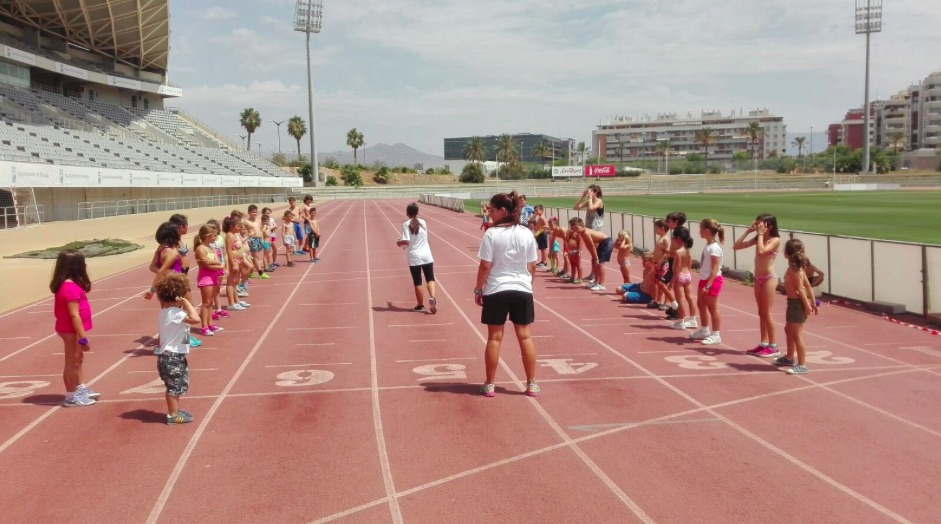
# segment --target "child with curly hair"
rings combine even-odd
[[[184,275],[171,273],[163,276],[154,286],[161,305],[159,317],[159,333],[160,345],[156,352],[158,356],[157,369],[160,377],[166,385],[166,396],[167,408],[166,425],[186,424],[193,421],[192,413],[179,409],[179,398],[189,390],[189,371],[186,356],[190,352],[189,325],[198,325],[202,321],[195,308],[185,297],[190,292],[190,283]]]

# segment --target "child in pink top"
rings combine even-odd
[[[50,289],[54,295],[55,330],[64,343],[64,361],[63,379],[67,394],[63,404],[64,407],[87,406],[94,404],[100,395],[87,387],[84,383],[82,365],[85,352],[91,349],[86,334],[93,328],[91,310],[86,294],[92,288],[84,257],[80,252],[73,250],[63,250],[58,256],[50,285]]]

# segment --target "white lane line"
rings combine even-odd
[[[334,302],[332,303],[301,303],[300,306],[326,306],[347,305],[358,305],[354,302]]]
[[[535,338],[553,338],[556,336],[554,335],[533,335],[530,337]]]
[[[365,248],[367,293],[369,329],[371,388],[373,418],[381,468],[393,524],[402,524],[404,521],[397,497],[384,435],[380,407],[378,376],[378,367],[376,345],[375,324],[372,293],[372,276],[370,270],[370,255],[368,235],[368,228],[369,222],[366,216],[366,205],[364,202],[363,209]],[[374,204],[377,210],[385,216],[375,203]]]
[[[445,339],[412,339],[414,340],[409,340],[410,343],[429,342],[444,342],[447,340]]]
[[[539,357],[552,357],[573,356],[580,356],[593,355],[597,355],[598,353],[593,352],[591,353],[579,353],[557,354],[539,354]]]
[[[320,363],[302,364],[280,365],[270,365],[264,366],[267,368],[280,368],[303,367],[313,367],[328,366],[349,365],[353,364],[350,362],[343,362],[339,363]]]
[[[297,343],[294,345],[299,346],[331,346],[336,344],[332,342],[328,343]]]
[[[397,360],[394,362],[398,363],[402,363],[425,362],[441,362],[461,360],[478,360],[478,357],[456,357],[452,358],[426,359],[419,359]],[[53,376],[58,376],[57,374]]]
[[[21,336],[19,337],[0,337],[0,340],[22,340],[29,339],[32,337],[25,336]]]
[[[202,372],[203,371],[218,371],[220,368],[190,368],[189,371],[193,372],[198,371]],[[155,374],[159,372],[156,370],[133,370],[131,371],[127,371],[127,373],[151,373]]]
[[[650,351],[642,351],[636,354],[651,354],[674,353],[687,353],[691,351],[696,351],[693,349],[683,349],[679,350],[672,350]]]
[[[318,330],[341,329],[350,329],[355,326],[327,326],[325,327],[306,327],[292,328],[288,328],[289,331],[297,331]]]
[[[386,327],[404,327],[409,328],[414,327],[429,326],[427,327],[434,326],[448,326],[454,324],[449,322],[449,323],[427,323],[411,324],[391,324]]]
[[[306,276],[314,266],[310,265],[304,272],[301,279],[295,284],[293,289],[276,314],[274,318],[267,326],[254,346],[208,411],[202,418],[199,425],[187,444],[167,480],[152,509],[146,521],[147,524],[156,524],[182,472],[203,434],[224,400],[229,394],[250,363],[257,352],[267,340],[268,335],[272,332],[277,323],[297,295]],[[323,250],[336,233],[335,229],[324,244]],[[341,220],[345,219],[351,208],[347,208],[346,213]]]
[[[18,375],[14,375],[0,376],[0,379],[23,378],[46,377],[58,377],[62,376],[61,372],[60,374],[34,374]]]

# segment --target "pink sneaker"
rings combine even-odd
[[[215,334],[214,333],[209,327],[205,327],[200,330],[200,334],[203,336],[212,336]]]
[[[780,351],[775,347],[769,346],[754,354],[757,356],[764,358],[770,358],[777,357],[781,355]]]
[[[220,310],[216,312],[220,318],[226,318],[230,317],[230,315],[227,311],[223,310]]]
[[[215,325],[209,325],[208,328],[209,329],[214,332],[224,331],[223,330],[223,328]]]
[[[749,355],[756,355],[760,352],[768,347],[769,346],[762,345],[760,344],[755,347],[746,351],[745,353]]]
[[[213,314],[212,312],[211,319],[214,320],[218,320],[222,317],[221,316],[219,312],[214,312]]]

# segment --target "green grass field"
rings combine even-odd
[[[941,244],[941,191],[892,191],[836,192],[831,191],[807,193],[746,193],[604,196],[605,210],[662,217],[673,211],[684,211],[691,220],[710,217],[729,224],[749,224],[759,213],[770,213],[776,215],[780,229],[839,235],[934,244]],[[575,198],[530,198],[530,205],[541,204],[548,207],[572,207]],[[477,212],[480,202],[467,200],[464,207],[470,212]]]

